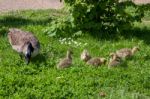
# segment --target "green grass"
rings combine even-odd
[[[67,98],[86,99],[88,98],[93,99],[99,99],[103,98],[98,93],[102,92],[106,93],[105,99],[149,99],[150,97],[150,45],[149,47],[150,39],[149,34],[150,30],[149,23],[144,23],[140,24],[135,22],[135,28],[132,32],[125,35],[121,35],[118,40],[110,39],[106,39],[98,40],[88,35],[83,36],[78,38],[70,38],[75,41],[82,44],[80,46],[74,45],[60,44],[59,38],[51,38],[47,36],[44,32],[45,29],[50,26],[51,21],[56,19],[65,13],[61,11],[51,10],[44,10],[32,11],[27,11],[5,13],[0,15],[0,98],[11,98],[15,99],[26,98],[38,99],[43,98],[45,99],[50,98],[63,99]],[[20,28],[24,30],[33,32],[37,36],[40,41],[41,45],[41,54],[34,58],[29,65],[25,65],[24,61],[20,59],[19,55],[14,51],[12,49],[8,41],[7,36],[7,32],[9,27],[15,27]],[[84,63],[80,61],[80,52],[86,47],[93,56],[100,56],[108,58],[109,53],[121,48],[126,47],[132,47],[137,45],[142,49],[131,59],[126,61],[126,67],[120,67],[112,69],[108,69],[106,64],[97,68],[89,67]],[[62,70],[57,70],[56,66],[60,58],[61,58],[66,54],[66,50],[71,47],[73,50],[73,66],[69,68]],[[88,45],[83,46],[86,42]]]

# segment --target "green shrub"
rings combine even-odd
[[[105,34],[116,33],[121,32],[122,30],[131,28],[133,22],[137,21],[141,21],[141,20],[143,13],[139,6],[135,5],[133,2],[129,1],[124,2],[120,2],[117,0],[64,0],[67,8],[69,12],[70,13],[63,18],[60,19],[64,21],[60,21],[54,24],[52,24],[53,28],[49,34],[53,33],[62,34],[64,35],[67,34],[75,33],[76,31],[80,31],[80,30],[88,32],[93,33],[93,32],[99,35],[101,33],[107,33]],[[70,31],[73,30],[74,30],[74,32]]]

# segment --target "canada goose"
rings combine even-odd
[[[31,57],[35,57],[39,52],[40,48],[40,44],[36,37],[31,33],[29,32],[23,31],[19,29],[14,28],[10,28],[9,30],[8,37],[10,43],[13,49],[18,52],[21,58],[24,56],[26,61],[26,64],[29,64]]]
[[[85,49],[86,50],[82,50],[84,51],[82,52],[80,57],[82,61],[83,61],[87,62],[91,57],[88,51]]]
[[[108,65],[109,68],[118,66],[119,65],[123,62],[122,61],[120,57],[118,57],[116,53],[111,53],[110,55],[111,57],[109,62]]]
[[[91,65],[97,67],[100,65],[105,64],[106,63],[106,59],[105,58],[95,57],[93,58],[92,58],[86,62],[88,63],[86,64]]]
[[[64,58],[58,63],[57,68],[60,69],[66,68],[71,66],[72,64],[72,56],[73,52],[70,50],[68,50],[65,58]]]
[[[124,48],[117,51],[116,52],[117,56],[121,58],[127,58],[133,56],[136,52],[140,50],[138,47],[133,47],[132,49],[128,48]]]

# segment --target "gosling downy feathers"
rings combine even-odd
[[[40,44],[38,40],[32,33],[20,30],[21,29],[12,28],[10,30],[9,28],[8,38],[11,45],[14,50],[18,52],[21,58],[23,57],[21,56],[24,56],[26,61],[26,64],[29,64],[31,57],[35,57],[39,52],[40,48]]]
[[[72,56],[73,52],[70,50],[68,50],[65,58],[64,58],[58,63],[57,68],[60,69],[66,68],[71,66],[72,64]]]
[[[123,62],[122,61],[120,57],[118,57],[116,53],[111,53],[110,55],[111,57],[109,62],[108,65],[109,68],[118,66],[119,65]]]
[[[86,64],[91,65],[97,67],[101,65],[106,63],[106,59],[105,58],[95,57],[96,58],[92,58],[86,62],[88,63]]]
[[[82,51],[84,52],[81,53],[80,59],[85,62],[87,62],[90,58],[91,60],[91,57],[88,51],[86,49]]]
[[[139,48],[137,47],[133,47],[132,49],[128,48],[124,48],[117,51],[116,52],[117,56],[121,58],[128,58],[132,56],[138,51],[139,51]]]

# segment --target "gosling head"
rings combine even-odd
[[[113,59],[117,57],[117,54],[113,52],[108,55]]]
[[[120,57],[115,53],[110,53],[110,58],[111,56],[110,60],[118,60],[119,59],[120,61]]]
[[[140,51],[139,47],[133,47],[132,50],[132,54],[133,54],[138,51]]]
[[[69,59],[72,59],[72,57],[71,57],[73,53],[74,52],[70,49],[68,49],[67,52],[67,56],[65,56]]]
[[[83,53],[87,54],[85,53],[87,53],[89,52],[85,49],[84,48]]]
[[[116,54],[112,52],[112,53],[109,54],[110,57],[112,57]]]
[[[100,58],[100,61],[104,64],[106,64],[107,61],[106,58]]]
[[[29,64],[31,58],[32,52],[33,54],[34,49],[31,43],[29,42],[25,43],[25,44],[23,48],[23,52],[25,56],[25,60],[27,65]]]
[[[86,49],[85,48],[81,54],[81,60],[85,61],[85,62],[89,60],[91,57]]]

